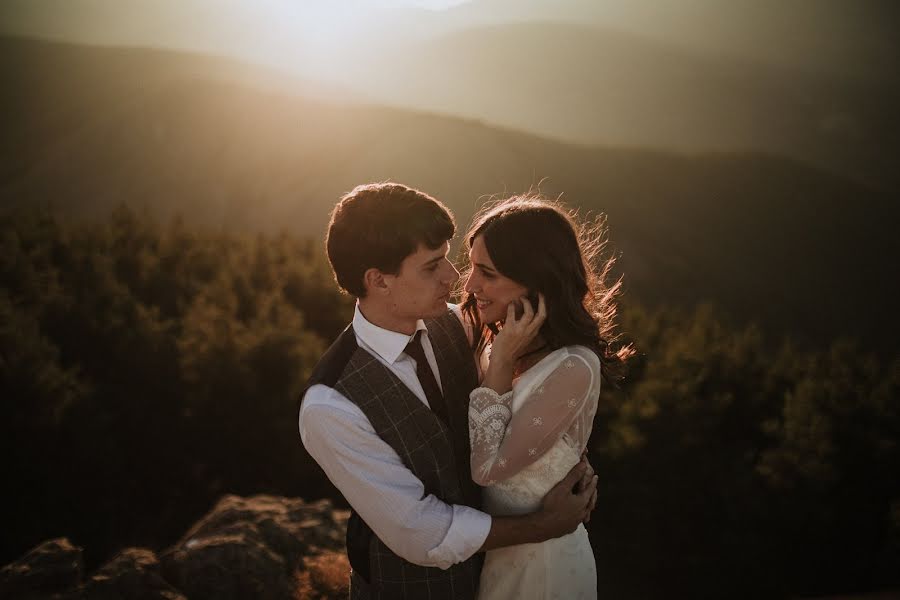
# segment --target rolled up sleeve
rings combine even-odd
[[[391,550],[404,559],[415,564],[445,569],[472,556],[483,544],[490,530],[491,520],[489,515],[468,506],[447,504],[433,495],[425,495],[423,483],[407,468],[394,450],[378,436],[362,412],[338,392],[325,386],[313,386],[307,393],[299,418],[300,435],[304,446],[359,515]]]

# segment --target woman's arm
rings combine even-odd
[[[471,468],[473,480],[480,485],[487,485],[513,476],[545,454],[581,417],[592,418],[596,407],[596,400],[591,393],[599,373],[599,359],[593,362],[577,353],[565,356],[543,381],[533,388],[514,416],[511,412],[513,396],[512,391],[499,395],[491,388],[479,387],[470,394],[469,420],[471,447]],[[582,444],[581,434],[575,443]],[[579,420],[578,428],[583,428]]]
[[[543,295],[539,295],[537,312],[534,311],[529,300],[524,296],[520,299],[523,306],[523,315],[516,319],[515,306],[512,302],[508,307],[506,319],[501,330],[492,343],[490,363],[484,375],[482,386],[492,389],[499,394],[503,394],[511,389],[514,369],[518,357],[525,353],[527,348],[536,337],[546,317],[546,308]]]

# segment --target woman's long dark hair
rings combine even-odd
[[[548,314],[540,332],[550,351],[569,345],[582,345],[592,349],[600,359],[603,378],[615,386],[624,376],[624,363],[635,352],[631,344],[613,350],[617,298],[621,290],[621,279],[608,286],[606,282],[614,262],[613,258],[600,259],[606,244],[605,218],[601,216],[586,220],[579,226],[573,213],[557,203],[533,194],[513,197],[485,207],[475,217],[466,237],[466,250],[470,250],[476,237],[481,236],[495,268],[502,274],[527,288],[531,294],[543,293]],[[481,323],[474,296],[468,293],[462,304],[463,315],[473,324],[475,349],[479,354],[499,330],[495,323]]]

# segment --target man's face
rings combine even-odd
[[[413,321],[440,316],[446,312],[451,291],[458,279],[459,273],[447,258],[449,243],[445,242],[433,251],[423,244],[419,245],[416,251],[404,259],[396,275],[384,274],[385,281],[390,291],[391,312],[394,318],[401,321]]]

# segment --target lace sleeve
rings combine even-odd
[[[469,421],[471,448],[471,468],[473,480],[481,486],[513,476],[545,454],[565,432],[573,430],[575,444],[583,446],[590,432],[590,421],[596,408],[596,398],[592,398],[599,365],[592,365],[582,356],[573,354],[565,357],[545,379],[534,387],[515,414],[511,415],[512,391],[500,396],[490,388],[478,388],[470,394]]]

